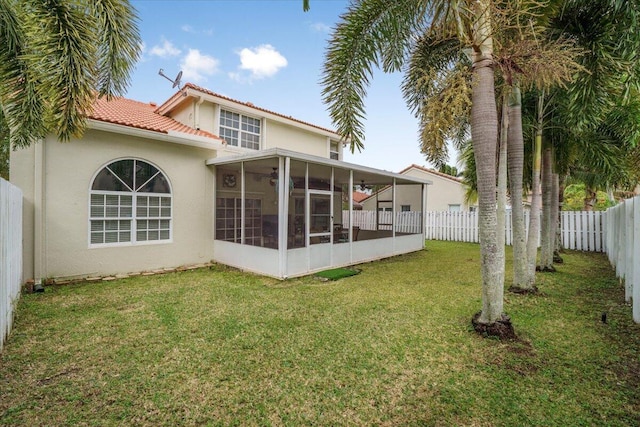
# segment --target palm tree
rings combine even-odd
[[[455,44],[458,53],[466,47],[471,64],[471,92],[470,123],[476,163],[479,201],[479,229],[481,252],[482,290],[482,309],[473,321],[480,329],[510,324],[503,311],[504,260],[498,257],[496,227],[496,178],[497,114],[494,90],[492,23],[492,0],[471,1],[415,0],[363,0],[352,4],[342,17],[329,43],[322,82],[324,99],[329,104],[329,111],[339,133],[351,140],[351,150],[362,149],[364,134],[362,120],[365,114],[364,101],[374,65],[379,66],[386,72],[401,71],[418,51],[417,41],[426,37]]]
[[[85,115],[97,95],[110,97],[124,93],[131,72],[139,55],[140,39],[136,25],[136,15],[128,0],[0,0],[0,105],[10,133],[11,146],[24,147],[52,132],[64,141],[81,133],[85,127]]]
[[[614,145],[635,143],[637,137],[627,133],[612,134],[606,131],[607,123],[620,123],[620,116],[615,118],[616,112],[631,111],[635,92],[640,84],[640,67],[635,54],[640,50],[640,33],[631,30],[640,19],[640,4],[636,2],[625,2],[617,0],[597,0],[586,2],[575,0],[566,0],[561,10],[549,23],[557,34],[573,38],[586,52],[580,62],[584,70],[577,73],[575,82],[565,88],[555,88],[544,101],[547,114],[544,122],[540,127],[548,146],[560,153],[574,152],[580,155],[600,150],[602,155],[591,156],[584,165],[586,169],[596,172],[598,178],[613,176],[603,172],[607,169],[615,175],[620,167],[606,167],[612,157],[603,155],[612,150]],[[540,268],[545,269],[552,265],[552,252],[548,248],[556,236],[544,236],[545,250],[541,252]],[[555,165],[559,172],[567,171],[568,166],[556,161]],[[553,227],[545,225],[544,229],[553,234]],[[557,203],[557,198],[550,198],[549,203]],[[552,221],[551,215],[545,215],[546,221]],[[584,145],[588,142],[593,146],[588,149]],[[616,139],[619,143],[611,145],[612,139]],[[573,149],[566,150],[570,145],[574,145]]]

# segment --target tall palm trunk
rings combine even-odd
[[[554,237],[552,223],[552,205],[553,201],[552,186],[552,150],[550,146],[546,146],[543,151],[542,158],[542,215],[541,238],[541,248],[539,266],[539,271],[554,271],[553,262],[553,245]]]
[[[496,199],[496,156],[498,124],[494,90],[493,51],[488,0],[479,0],[474,5],[478,23],[476,34],[477,48],[473,55],[473,86],[471,116],[471,130],[476,166],[479,205],[478,222],[481,257],[482,291],[482,311],[477,319],[478,323],[486,325],[494,324],[503,317],[504,261],[499,256],[496,228],[497,222]]]
[[[556,239],[555,243],[554,252],[554,263],[562,263],[563,260],[560,254],[563,248],[562,245],[561,227],[562,225],[562,210],[564,202],[564,194],[566,178],[566,174],[558,175],[557,207],[558,205],[557,214]]]
[[[532,196],[529,225],[529,231],[527,241],[527,273],[528,279],[531,283],[535,283],[535,273],[537,254],[537,250],[540,232],[540,210],[541,206],[540,179],[542,151],[542,137],[543,117],[544,95],[544,90],[542,90],[538,98],[537,111],[537,119],[535,139],[535,145],[533,165],[532,190]]]
[[[497,201],[497,247],[501,257],[504,261],[505,256],[506,218],[507,184],[507,139],[509,123],[508,110],[508,102],[509,94],[506,90],[502,96],[500,121],[501,125],[498,154]]]
[[[588,185],[585,189],[585,193],[584,204],[583,210],[588,211],[593,211],[597,201],[597,193],[595,189],[589,186]]]
[[[521,93],[519,87],[515,86],[509,98],[509,108],[508,113],[509,117],[508,138],[508,165],[513,237],[512,238],[513,262],[513,282],[512,287],[514,291],[523,290],[531,291],[535,289],[533,281],[528,279],[527,270],[526,232],[524,219],[523,196],[524,145],[523,139],[521,109]]]

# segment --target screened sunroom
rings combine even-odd
[[[426,208],[426,187],[430,182],[407,176],[330,159],[279,149],[270,149],[253,154],[209,159],[206,164],[215,169],[214,248],[214,261],[261,274],[278,278],[295,277],[330,268],[346,266],[418,250],[424,247],[424,212]],[[357,188],[366,189],[373,199],[384,193],[386,199],[376,200],[376,209],[369,211],[353,211],[352,191]],[[391,192],[378,190],[391,187]]]

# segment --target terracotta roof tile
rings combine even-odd
[[[359,203],[363,200],[369,197],[371,195],[357,191],[354,191],[352,194],[352,200],[353,198],[354,202]]]
[[[159,114],[155,112],[157,106],[154,104],[150,104],[124,98],[120,97],[116,97],[108,101],[104,98],[97,99],[94,104],[92,113],[88,114],[88,118],[100,121],[111,123],[167,134],[170,130],[198,136],[221,140],[219,137],[209,132],[194,129],[171,118]]]
[[[271,114],[283,118],[321,130],[335,134],[337,138],[341,137],[333,130],[315,125],[311,123],[299,120],[291,116],[289,116],[256,106],[252,103],[239,101],[211,91],[191,83],[186,83],[181,90],[168,99],[168,100],[157,108],[158,112],[167,104],[182,93],[183,90],[188,88],[232,102],[251,108],[255,110]]]

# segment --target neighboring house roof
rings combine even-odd
[[[413,164],[399,172],[399,174],[404,174],[411,169],[416,169],[435,175],[446,178],[451,180],[462,184],[463,180],[457,177],[450,175],[431,169],[421,166]]]
[[[255,106],[253,103],[239,101],[211,91],[191,83],[186,83],[182,88],[156,109],[157,113],[164,114],[172,110],[177,100],[179,104],[182,98],[187,94],[186,90],[189,89],[234,103],[260,112],[270,114],[286,120],[291,121],[318,129],[335,135],[336,139],[341,139],[340,135],[334,130],[329,129],[307,122],[279,113],[263,108]]]
[[[354,191],[352,194],[352,198],[355,203],[359,203],[370,196],[369,194],[363,193],[358,191]]]
[[[146,103],[120,97],[113,98],[109,101],[104,97],[96,100],[93,106],[93,110],[87,117],[90,119],[146,130],[167,134],[172,131],[214,139],[221,142],[221,138],[209,132],[194,129],[171,118],[157,113],[157,105]]]

